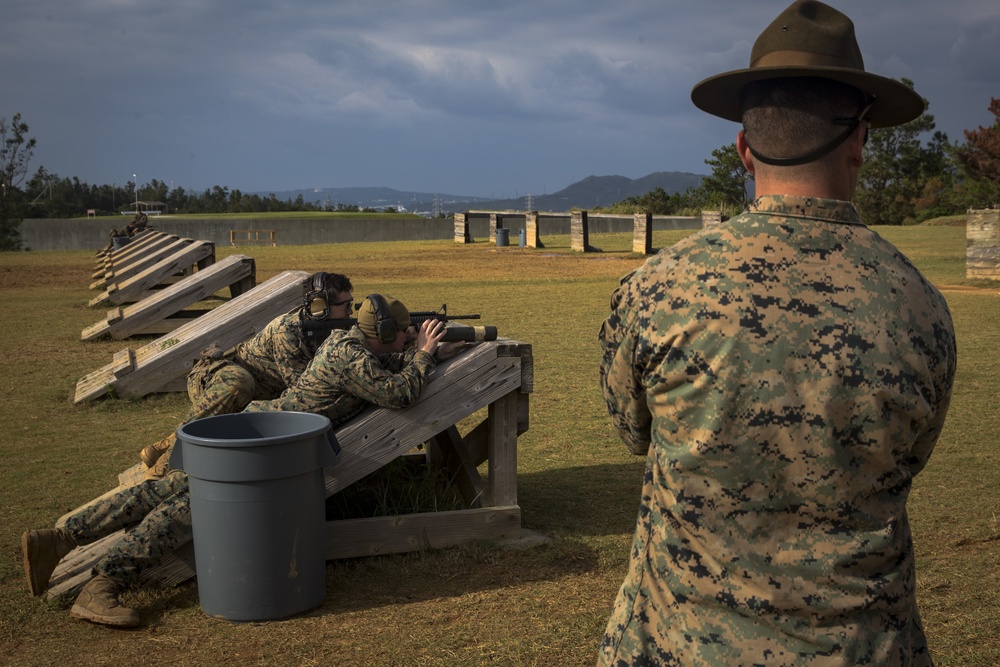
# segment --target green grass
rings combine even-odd
[[[184,395],[161,395],[72,406],[71,399],[77,378],[110,362],[115,351],[150,340],[80,342],[80,331],[105,317],[105,310],[87,308],[94,256],[92,252],[43,252],[0,254],[0,347],[3,438],[0,447],[0,652],[6,664],[379,665],[590,665],[626,566],[641,484],[643,458],[629,455],[610,427],[597,384],[597,332],[618,278],[644,260],[631,252],[630,234],[591,235],[591,243],[606,252],[584,255],[570,251],[569,236],[544,237],[545,250],[498,249],[481,242],[463,247],[448,241],[253,248],[260,281],[286,269],[339,271],[350,275],[359,295],[381,290],[422,311],[447,303],[451,313],[479,313],[506,336],[532,344],[535,368],[529,430],[518,440],[519,498],[525,528],[546,533],[552,544],[523,551],[483,543],[450,550],[329,563],[326,602],[317,610],[283,622],[232,624],[210,619],[199,610],[196,585],[130,593],[126,600],[141,610],[143,628],[121,633],[70,619],[65,609],[29,597],[22,578],[19,537],[23,529],[50,525],[57,517],[113,487],[117,473],[136,462],[139,449],[174,429],[188,408]],[[936,664],[990,666],[1000,663],[1000,600],[998,582],[1000,488],[1000,419],[995,405],[1000,371],[995,332],[1000,331],[1000,285],[964,280],[964,229],[947,225],[877,229],[900,247],[931,280],[945,288],[959,337],[959,374],[949,422],[928,467],[915,481],[909,508],[918,558],[918,596]],[[396,507],[387,490],[414,481],[396,469],[357,489],[374,513]],[[448,499],[427,497],[429,486],[419,479],[404,496],[432,503]],[[686,232],[656,232],[653,244],[661,248],[684,236]]]

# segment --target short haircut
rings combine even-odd
[[[333,273],[327,273],[324,282],[323,287],[331,297],[343,292],[353,291],[353,287],[349,278],[341,274]]]
[[[865,95],[855,87],[828,79],[813,77],[791,77],[757,81],[746,85],[741,92],[743,128],[747,141],[758,153],[771,158],[788,158],[807,154],[844,133],[845,126],[832,121],[856,116],[866,103]]]

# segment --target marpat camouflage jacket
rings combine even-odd
[[[289,410],[325,414],[335,426],[346,421],[371,405],[389,408],[405,408],[418,399],[436,362],[431,354],[421,350],[411,350],[404,353],[375,355],[366,342],[364,334],[356,326],[349,330],[334,330],[320,347],[313,360],[295,383],[274,400],[252,402],[245,411]]]
[[[627,576],[617,597],[597,661],[602,665],[923,665],[931,663],[915,601],[914,555],[906,508],[912,477],[924,467],[943,427],[956,365],[955,335],[945,299],[898,250],[864,225],[852,204],[831,200],[771,195],[757,199],[746,212],[717,227],[708,228],[659,253],[622,281],[599,336],[603,351],[600,379],[614,427],[633,453],[648,455],[641,502]]]

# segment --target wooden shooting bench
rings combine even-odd
[[[137,245],[141,241],[145,241],[147,237],[159,235],[164,233],[148,229],[139,230],[129,238],[129,243],[122,247],[115,249],[112,243],[95,253],[96,258],[95,262],[98,269],[102,268],[115,257],[119,257],[124,254],[130,245]]]
[[[162,334],[170,332],[206,313],[195,311],[183,311],[189,306],[205,299],[228,286],[231,298],[235,298],[256,286],[255,261],[247,255],[231,255],[207,268],[196,272],[132,305],[112,308],[107,313],[106,318],[83,330],[81,334],[81,340],[89,341],[108,335],[119,340],[138,334]]]
[[[113,305],[136,302],[148,296],[151,291],[159,285],[175,282],[172,277],[189,275],[196,269],[203,269],[215,262],[215,245],[211,241],[180,239],[177,243],[164,250],[165,256],[149,257],[148,262],[155,262],[148,266],[137,267],[138,272],[126,278],[119,278],[116,271],[114,282],[107,284],[105,292],[88,302],[91,307],[109,303]]]
[[[119,274],[123,275],[131,266],[141,262],[148,262],[144,265],[149,266],[148,257],[155,257],[159,259],[170,253],[163,254],[164,249],[171,246],[181,240],[179,236],[158,232],[146,235],[142,238],[108,254],[93,275],[94,282],[90,285],[90,289],[102,289],[107,285],[114,282]],[[190,239],[184,239],[183,243],[190,243]]]
[[[414,456],[413,450],[425,442],[429,445],[422,454],[431,465],[444,469],[463,496],[467,509],[332,521],[327,522],[325,554],[328,560],[444,548],[480,539],[514,539],[521,535],[521,517],[517,499],[517,437],[529,428],[529,395],[533,389],[533,363],[531,345],[509,340],[478,343],[455,358],[438,365],[418,402],[404,409],[372,408],[334,430],[342,449],[339,463],[324,470],[326,495],[331,496],[400,456]],[[92,544],[76,548],[57,567],[50,581],[49,598],[75,595],[90,578],[90,570],[125,533],[121,531]],[[143,583],[163,586],[176,585],[195,576],[193,545],[189,543],[144,574]],[[146,467],[140,463],[119,475],[119,489],[141,482]],[[457,423],[485,408],[486,417],[463,436],[459,431]],[[478,470],[485,463],[485,478]]]
[[[126,348],[116,353],[111,363],[85,376],[77,383],[74,404],[99,398],[113,391],[117,396],[133,398],[156,392],[185,390],[185,378],[202,351],[215,342],[225,351],[256,334],[276,317],[301,304],[308,289],[311,275],[303,271],[285,271],[192,321],[137,349]]]

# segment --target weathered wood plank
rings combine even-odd
[[[488,459],[489,463],[488,487],[487,491],[490,495],[486,504],[494,506],[517,504],[517,392],[511,392],[489,405]]]
[[[255,276],[255,261],[246,255],[231,255],[205,269],[194,273],[166,288],[157,291],[147,298],[123,308],[119,307],[109,311],[106,319],[83,330],[80,340],[93,340],[108,334],[117,341],[138,333],[168,333],[191,320],[182,319],[165,323],[166,318],[179,312],[184,308],[208,297],[228,286],[239,284],[245,278]],[[152,326],[158,322],[165,322],[163,330],[153,331]]]
[[[478,539],[512,539],[520,536],[520,507],[509,506],[355,519],[327,522],[326,559],[340,559],[452,547]]]
[[[172,381],[187,375],[201,351],[215,341],[223,349],[229,349],[258,332],[272,320],[302,302],[310,274],[303,271],[286,271],[206,314],[134,351],[135,364],[131,372],[115,378],[113,365],[104,367],[87,375],[77,383],[74,403],[93,400],[114,391],[121,397],[137,397],[161,390]]]
[[[326,491],[329,496],[376,470],[414,446],[423,442],[517,388],[520,383],[519,357],[495,358],[495,346],[481,343],[471,350],[450,361],[450,365],[436,367],[431,381],[420,400],[413,406],[400,410],[382,409],[365,412],[338,429],[337,434],[342,450],[339,463],[326,469]]]
[[[431,440],[439,460],[432,462],[435,466],[442,468],[447,472],[448,480],[457,487],[467,507],[472,508],[477,508],[482,506],[486,485],[477,468],[478,464],[470,456],[458,430],[454,425],[442,432]]]
[[[144,291],[149,290],[179,272],[189,270],[192,265],[199,264],[210,257],[214,263],[215,248],[214,243],[207,241],[196,241],[187,245],[126,280],[109,284],[105,292],[88,302],[91,307],[107,303],[117,305],[140,300]]]
[[[91,289],[105,288],[116,280],[117,271],[145,261],[149,256],[158,257],[167,248],[176,249],[190,243],[191,239],[182,239],[175,235],[163,234],[159,236],[146,238],[134,245],[130,243],[107,259],[105,266],[100,272],[94,274],[95,282],[90,285]]]

